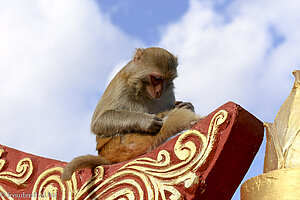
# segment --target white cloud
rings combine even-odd
[[[117,27],[113,26],[107,17],[101,14],[97,4],[91,0],[85,1],[73,0],[61,1],[57,0],[49,1],[32,1],[12,0],[0,2],[0,91],[1,95],[0,102],[0,140],[2,144],[38,154],[59,159],[68,160],[77,155],[94,152],[95,147],[94,136],[90,134],[89,125],[93,109],[106,85],[106,75],[120,60],[130,57],[135,47],[140,45],[140,43],[122,33]]]
[[[256,1],[234,1],[221,13],[215,10],[213,4],[206,1],[191,0],[189,9],[179,22],[169,25],[162,33],[162,39],[160,45],[179,55],[180,67],[179,77],[176,83],[177,87],[177,93],[180,98],[187,98],[195,102],[198,111],[205,114],[228,100],[232,100],[251,110],[255,111],[263,120],[270,120],[276,113],[266,114],[273,110],[275,104],[277,109],[289,92],[292,82],[291,71],[300,65],[300,58],[296,55],[299,51],[300,31],[298,24],[300,19],[299,11],[300,5],[295,1],[290,5],[285,1],[279,1],[274,5],[273,1],[262,2]],[[283,96],[273,96],[279,94]]]
[[[299,26],[300,18],[300,1],[289,1],[282,0],[278,1],[230,1],[223,5],[222,13],[216,9],[216,4],[223,1],[205,1],[191,0],[189,9],[180,21],[167,26],[163,32],[160,46],[165,47],[179,56],[179,77],[175,84],[178,98],[193,102],[198,113],[207,114],[229,100],[238,103],[258,117],[263,121],[273,121],[279,108],[290,92],[293,81],[292,70],[299,69],[300,61],[300,30]],[[262,173],[264,144],[245,179]],[[233,198],[238,200],[239,190]]]
[[[142,45],[122,32],[110,22],[108,16],[103,15],[94,1],[67,0],[63,1],[5,0],[0,2],[0,140],[2,144],[36,154],[63,160],[68,160],[77,155],[94,152],[94,136],[89,133],[89,124],[93,109],[108,81],[115,73],[114,66],[119,69],[133,54],[134,48]],[[300,36],[299,20],[300,1],[294,0],[290,1],[280,0],[275,2],[270,0],[260,1],[232,1],[219,12],[215,10],[213,2],[218,3],[227,1],[203,1],[191,0],[189,9],[181,20],[170,25],[163,30],[160,45],[179,56],[179,77],[176,83],[177,98],[193,102],[198,113],[206,114],[227,101],[232,100],[240,104],[264,121],[272,121],[280,106],[288,95],[292,86],[293,79],[291,73],[293,69],[299,68]]]

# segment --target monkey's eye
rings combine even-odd
[[[162,79],[155,76],[151,76],[152,80],[155,81],[162,81]]]
[[[150,80],[152,84],[152,85],[156,86],[162,84],[164,81],[160,76],[150,75]]]

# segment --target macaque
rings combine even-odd
[[[124,67],[119,71],[110,83],[99,101],[93,115],[91,125],[91,130],[96,136],[98,156],[88,155],[75,158],[65,167],[62,176],[62,180],[69,180],[73,172],[82,168],[93,168],[99,165],[106,165],[121,162],[135,158],[148,152],[154,149],[163,143],[172,136],[182,131],[190,128],[202,118],[194,113],[194,108],[191,103],[175,101],[173,80],[177,77],[177,58],[164,49],[153,47],[145,49],[137,49],[133,59]]]

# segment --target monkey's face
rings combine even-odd
[[[146,85],[146,88],[148,95],[149,93],[149,97],[154,100],[157,100],[161,98],[164,92],[165,86],[165,81],[161,75],[159,74],[154,73],[150,73],[148,78],[149,84]]]
[[[161,48],[152,47],[145,49],[138,49],[132,61],[131,65],[128,65],[128,73],[131,77],[135,77],[133,80],[137,81],[133,85],[136,90],[136,94],[140,94],[147,98],[153,100],[157,100],[161,99],[166,91],[174,89],[172,87],[168,87],[173,81],[177,76],[177,58],[167,51]]]

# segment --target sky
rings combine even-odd
[[[90,133],[90,123],[94,108],[110,80],[118,70],[132,58],[135,48],[155,46],[163,47],[179,57],[179,76],[175,82],[176,99],[193,102],[197,113],[204,115],[208,114],[226,102],[233,101],[247,110],[264,122],[273,122],[280,107],[291,91],[294,80],[291,72],[300,67],[300,0],[249,0],[194,0],[184,1],[174,0],[154,1],[136,0],[63,0],[0,0],[0,144],[38,155],[65,161],[69,161],[74,157],[85,154],[95,154],[95,136]],[[263,144],[244,180],[262,174],[265,143]],[[232,199],[239,199],[239,189]]]

